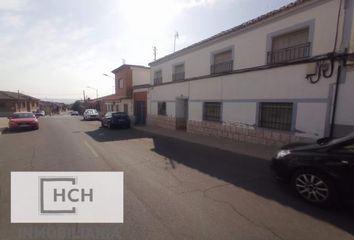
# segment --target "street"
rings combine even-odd
[[[79,239],[80,231],[89,231],[91,238],[87,237],[81,239],[242,239],[354,239],[354,227],[353,211],[345,207],[337,209],[325,210],[311,206],[297,198],[288,187],[273,180],[269,166],[269,160],[229,152],[171,138],[151,134],[135,129],[122,129],[112,130],[100,128],[100,121],[82,121],[80,117],[64,115],[40,118],[40,129],[36,131],[12,132],[5,131],[0,137],[0,239]],[[10,171],[124,171],[124,224],[10,224]],[[72,238],[62,236],[64,231],[70,232]],[[115,238],[110,238],[104,234],[111,234]]]

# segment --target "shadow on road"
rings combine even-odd
[[[133,129],[127,130],[112,130],[102,128],[85,133],[95,140],[101,142],[116,141],[143,138],[153,138],[155,148],[152,150],[160,155],[164,156],[174,169],[175,167],[174,162],[184,165],[224,181],[268,199],[273,200],[281,204],[292,208],[338,227],[354,235],[354,227],[353,210],[348,207],[340,207],[328,210],[317,208],[306,203],[296,197],[287,185],[278,183],[273,179],[268,160],[253,157],[212,148],[199,144],[191,143],[176,139],[160,136]]]
[[[5,128],[0,130],[1,134],[18,134],[28,132],[36,131],[39,129],[14,129],[10,130],[9,128]]]

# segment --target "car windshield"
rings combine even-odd
[[[14,113],[11,117],[12,119],[23,118],[33,118],[36,117],[32,114],[34,113]]]
[[[112,113],[113,116],[118,117],[116,116],[125,117],[128,115],[126,113],[122,113],[118,112],[116,113]]]
[[[86,111],[88,115],[89,114],[97,114],[97,110],[91,109],[93,110],[88,110]]]

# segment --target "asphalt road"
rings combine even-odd
[[[34,239],[38,240],[71,239],[94,240],[115,239],[283,239],[354,239],[354,226],[353,211],[345,207],[331,210],[322,210],[309,205],[296,198],[287,187],[274,181],[269,170],[269,160],[241,155],[169,138],[152,135],[136,130],[111,130],[99,128],[99,122],[84,122],[78,117],[59,116],[41,118],[39,131],[5,132],[0,136],[0,239]],[[124,191],[124,224],[10,224],[10,171],[124,171],[125,176]]]

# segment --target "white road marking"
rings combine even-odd
[[[97,153],[90,144],[86,141],[84,141],[84,143],[92,153],[95,157],[98,157],[98,154]]]

